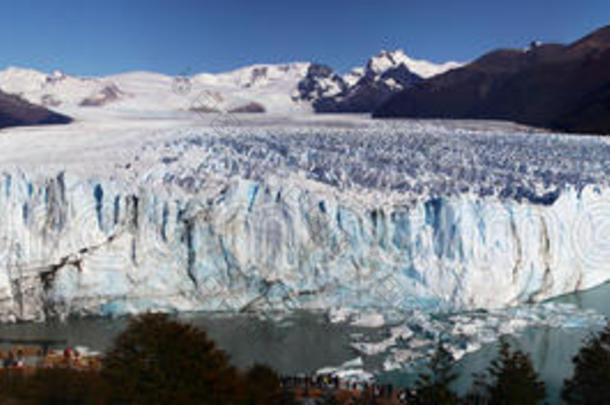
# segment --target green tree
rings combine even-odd
[[[428,370],[419,374],[416,382],[417,398],[425,405],[453,405],[459,403],[459,398],[449,387],[458,376],[453,371],[455,363],[453,356],[444,347],[440,342],[436,351],[430,360],[427,366]]]
[[[562,397],[567,404],[610,404],[610,324],[600,333],[589,337],[577,355],[573,358],[574,368],[573,378],[565,380],[562,392]]]
[[[214,342],[207,338],[206,333],[192,326],[170,320],[167,315],[155,314],[147,314],[132,319],[124,332],[117,337],[112,348],[103,359],[102,377],[114,388],[112,402],[138,404],[161,403],[183,404],[202,403],[236,403],[238,398],[244,398],[243,382],[235,369],[230,366],[226,354],[216,348]]]
[[[545,384],[540,379],[534,368],[528,355],[520,350],[515,350],[511,352],[509,343],[503,338],[500,342],[499,357],[493,360],[487,371],[492,380],[491,384],[485,381],[479,380],[478,383],[484,386],[488,398],[488,402],[492,404],[505,405],[530,405],[537,404],[544,400],[546,396]]]

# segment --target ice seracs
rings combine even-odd
[[[154,129],[131,130],[129,121],[121,122],[113,146],[99,144],[112,140],[81,123],[68,136],[57,129],[38,139],[37,148],[18,149],[16,144],[8,144],[0,185],[0,210],[10,219],[0,226],[3,256],[0,260],[0,305],[4,319],[44,319],[75,314],[122,314],[152,309],[164,311],[365,308],[435,311],[502,307],[540,300],[596,285],[610,279],[608,254],[604,240],[610,204],[608,181],[610,146],[600,138],[522,133],[499,123],[398,122],[392,130],[380,121],[325,117],[317,121],[269,122],[269,118],[252,118],[219,132],[202,124],[178,128],[163,122]],[[361,324],[379,324],[379,316],[361,317]],[[44,163],[60,154],[67,159]],[[87,139],[98,146],[86,151]]]

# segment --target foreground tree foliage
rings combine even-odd
[[[493,360],[487,371],[488,375],[475,375],[475,384],[482,388],[484,393],[479,400],[484,399],[485,403],[503,405],[521,405],[540,404],[546,397],[545,383],[540,380],[534,368],[528,355],[520,350],[515,350],[511,352],[509,343],[503,338],[500,342],[499,357]],[[487,381],[486,377],[490,377],[492,381]]]
[[[108,403],[109,387],[97,371],[85,371],[62,368],[54,369],[38,369],[34,375],[26,375],[23,370],[3,370],[0,374],[0,404],[38,404],[95,405]]]
[[[416,384],[417,395],[422,404],[427,405],[455,405],[459,403],[459,397],[450,389],[450,385],[455,381],[458,375],[452,371],[455,364],[453,356],[439,343],[436,351],[428,365],[428,372],[421,373],[418,377]]]
[[[192,403],[192,398],[198,398],[201,403],[218,403],[243,393],[244,387],[240,385],[237,370],[230,366],[228,359],[224,352],[217,349],[205,332],[192,326],[169,320],[166,315],[148,314],[132,320],[127,329],[116,340],[114,346],[107,354],[103,360],[102,376],[113,386],[122,386],[121,390],[114,392],[113,402],[146,403],[157,401],[165,403]]]
[[[39,369],[28,374],[22,369],[0,370],[0,403],[35,404],[66,404],[71,405],[92,404],[294,404],[294,397],[291,392],[281,391],[278,375],[267,366],[256,365],[243,373],[231,366],[225,353],[216,348],[205,332],[194,327],[171,320],[165,315],[149,314],[132,319],[128,327],[116,340],[113,346],[104,358],[102,371],[87,371],[64,368]]]
[[[265,365],[255,364],[246,372],[246,396],[248,404],[276,404],[289,405],[296,403],[292,392],[279,389],[280,385],[280,381],[278,376],[274,370]]]
[[[217,348],[204,331],[172,320],[165,315],[143,315],[130,321],[128,328],[118,337],[102,363],[102,371],[55,368],[31,370],[17,369],[0,369],[0,404],[66,404],[70,405],[109,404],[275,404],[297,404],[293,391],[281,390],[278,375],[266,365],[254,365],[243,373],[231,366],[225,353]],[[488,368],[486,373],[477,376],[475,386],[480,388],[463,399],[466,404],[528,405],[541,403],[545,398],[545,386],[534,369],[528,355],[519,350],[512,351],[507,341],[502,338],[498,356]],[[572,378],[565,381],[562,396],[565,402],[571,404],[610,404],[610,324],[604,331],[588,339],[574,360],[575,369]],[[428,370],[419,375],[416,385],[417,398],[414,403],[440,405],[461,403],[450,387],[457,377],[453,356],[440,344],[428,365]],[[345,403],[331,394],[322,399],[327,403]],[[375,403],[376,399],[367,394],[361,397],[361,403]]]
[[[562,392],[562,397],[565,402],[569,404],[610,404],[610,324],[600,333],[589,338],[579,352],[573,359],[574,367],[574,373],[571,379],[566,379]]]

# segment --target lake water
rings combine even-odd
[[[300,312],[277,319],[262,319],[248,315],[184,314],[177,318],[203,328],[218,345],[229,353],[233,363],[239,367],[245,367],[257,362],[267,363],[281,373],[292,374],[303,372],[312,372],[324,366],[336,366],[360,356],[350,345],[355,334],[368,337],[383,336],[384,328],[370,328],[356,327],[344,324],[329,324],[322,314]],[[510,338],[512,344],[530,353],[535,366],[546,382],[550,403],[557,403],[563,380],[572,374],[571,359],[577,352],[583,341],[592,331],[587,328],[569,328],[529,327],[519,334]],[[113,338],[123,330],[128,322],[124,319],[73,319],[63,322],[8,324],[0,326],[0,339],[51,339],[66,340],[69,346],[83,345],[95,350],[103,351],[111,345]],[[560,297],[552,301],[574,304],[581,309],[593,309],[606,317],[610,315],[610,300],[606,299],[610,291],[610,283],[597,288]],[[496,353],[497,345],[487,344],[481,349],[465,356],[457,365],[461,375],[455,387],[462,392],[470,387],[472,373],[484,370]],[[415,374],[403,371],[377,374],[379,379],[401,385],[413,383]],[[365,357],[364,369],[380,370],[381,366],[375,356]]]

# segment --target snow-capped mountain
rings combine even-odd
[[[437,64],[424,60],[413,59],[406,55],[402,49],[394,51],[382,51],[377,55],[371,58],[367,65],[374,72],[381,74],[388,69],[403,65],[407,67],[409,71],[425,79],[442,74],[450,70],[458,68],[465,64],[451,61],[440,64]]]
[[[349,73],[341,77],[333,76],[328,74],[319,78],[320,81],[327,82],[331,77],[335,89],[342,89],[331,93],[316,93],[308,94],[305,98],[311,100],[316,112],[371,112],[396,93],[412,86],[420,81],[463,65],[454,61],[439,65],[427,61],[411,59],[401,50],[391,51],[383,51],[369,59],[365,66],[352,69]],[[316,86],[307,86],[311,88]]]
[[[10,93],[16,94],[33,103],[46,105],[60,111],[66,111],[77,116],[82,108],[101,107],[114,110],[131,111],[182,111],[195,110],[205,104],[211,110],[229,110],[242,108],[255,102],[264,106],[267,111],[280,112],[299,110],[310,110],[309,106],[291,101],[291,94],[300,80],[305,77],[308,64],[297,63],[284,65],[256,65],[221,74],[199,74],[188,77],[177,77],[149,72],[132,72],[104,77],[92,78],[77,77],[57,72],[47,74],[33,70],[10,68],[0,72],[0,89]],[[181,81],[184,86],[176,89],[176,84]]]
[[[66,106],[86,106],[91,105],[100,106],[127,96],[124,92],[117,87],[115,83],[105,78],[88,78],[72,76],[59,71],[48,74],[34,70],[12,67],[0,72],[0,89],[6,92],[18,95],[30,102],[60,109]]]
[[[293,97],[293,100],[303,100],[310,102],[325,98],[332,98],[346,91],[349,85],[345,82],[343,78],[333,71],[330,67],[317,64],[311,64],[308,69],[305,78],[300,81],[297,86],[297,91]]]
[[[369,111],[387,98],[388,94],[404,89],[422,77],[445,71],[456,64],[435,65],[428,62],[410,59],[402,51],[390,52],[383,51],[369,60],[365,67],[356,68],[342,76],[325,66],[304,62],[284,64],[258,64],[223,73],[214,74],[204,73],[176,77],[149,72],[132,72],[102,77],[78,77],[58,71],[48,74],[34,70],[12,67],[0,72],[0,90],[17,95],[32,103],[39,104],[77,116],[94,107],[122,111],[138,112],[147,111],[190,111],[204,112],[223,111],[289,112],[334,111]]]
[[[193,76],[194,80],[203,84],[214,85],[218,85],[226,87],[249,88],[263,88],[281,83],[298,81],[304,77],[311,63],[298,62],[289,64],[258,64],[240,68],[230,72],[215,74],[210,74],[204,73]]]
[[[12,67],[0,72],[0,89],[8,93],[16,94],[33,103],[42,104],[60,111],[67,111],[78,116],[80,108],[102,107],[115,110],[138,111],[184,111],[196,109],[207,103],[210,110],[226,110],[239,109],[254,103],[263,105],[267,111],[280,112],[299,110],[310,111],[309,105],[292,101],[291,96],[298,82],[305,77],[309,63],[295,63],[280,65],[256,65],[221,74],[199,74],[188,77],[177,77],[149,72],[133,72],[103,77],[88,78],[72,76],[59,72],[48,74],[33,70]],[[176,89],[176,82],[182,80],[185,86]]]

